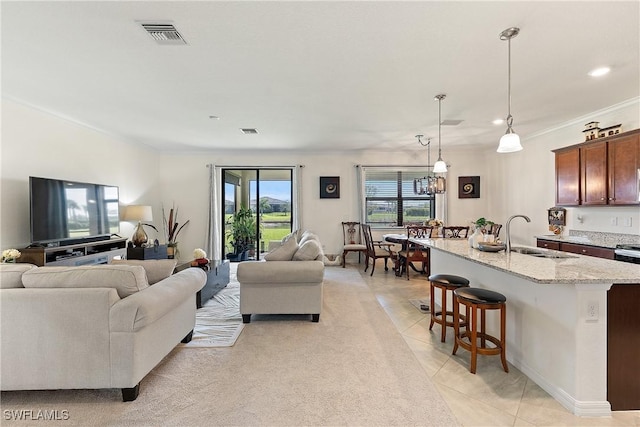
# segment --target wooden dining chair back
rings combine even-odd
[[[343,269],[345,267],[346,257],[349,252],[358,252],[358,264],[361,260],[361,254],[366,254],[367,248],[363,238],[362,237],[362,231],[360,222],[342,222],[343,236],[343,242],[342,265]]]
[[[399,260],[400,276],[406,272],[407,280],[410,280],[409,268],[411,267],[414,271],[429,275],[430,273],[429,249],[421,245],[411,241],[412,238],[423,239],[431,238],[433,227],[429,226],[407,226],[407,235],[408,239],[405,248],[398,253]],[[420,271],[416,268],[415,264],[420,264]]]
[[[443,238],[467,238],[470,227],[468,226],[443,226]]]
[[[495,237],[493,238],[498,239],[500,231],[502,227],[502,224],[494,224],[491,226],[490,233]]]
[[[371,276],[374,275],[376,260],[380,258],[384,258],[385,267],[385,271],[388,271],[388,267],[387,263],[390,258],[394,266],[394,271],[397,267],[397,259],[398,261],[397,253],[391,249],[394,245],[391,243],[375,240],[373,239],[370,225],[366,224],[361,224],[362,231],[367,249],[365,253],[365,272],[367,271],[369,264],[369,260],[372,260],[372,265]]]

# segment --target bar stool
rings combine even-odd
[[[452,354],[455,355],[459,346],[471,352],[471,360],[470,373],[476,374],[476,368],[477,354],[488,355],[500,355],[504,372],[509,372],[506,360],[506,342],[505,338],[506,312],[506,297],[500,293],[485,289],[467,287],[454,290],[455,299],[454,308],[454,321],[455,341]],[[485,324],[485,310],[500,310],[500,339],[486,333]],[[459,308],[460,303],[467,308],[466,331],[460,334],[459,327],[459,321],[460,317]],[[478,330],[477,319],[480,311],[480,329]],[[487,346],[487,341],[491,342],[495,347]],[[469,319],[469,310],[471,310],[471,316]],[[480,345],[477,344],[480,338]]]
[[[455,299],[453,295],[453,291],[460,288],[469,287],[469,280],[463,277],[445,274],[437,274],[429,276],[430,286],[430,295],[431,317],[429,331],[436,322],[442,326],[441,338],[441,342],[445,342],[446,338],[446,326],[454,327],[455,321],[447,321],[447,315],[454,317],[454,312],[447,310],[447,293],[451,292],[452,300],[455,306]],[[434,289],[436,288],[440,289],[442,302],[441,311],[436,312],[434,308],[435,306]],[[466,316],[460,316],[461,326],[466,326]]]

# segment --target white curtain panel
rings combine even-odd
[[[302,229],[301,218],[302,218],[301,211],[302,205],[301,207],[300,198],[301,193],[302,173],[303,165],[296,165],[293,169],[293,200],[292,204],[293,210],[292,226],[292,230],[294,231]]]
[[[220,222],[221,212],[221,207],[219,203],[221,188],[220,184],[221,180],[221,169],[212,164],[208,164],[209,172],[209,195],[208,218],[207,233],[204,247],[207,254],[209,255],[210,259],[219,260],[223,259],[221,252],[222,241],[221,238],[221,226]]]

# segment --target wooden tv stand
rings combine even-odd
[[[77,266],[99,264],[106,264],[116,257],[120,257],[124,258],[126,254],[126,238],[116,238],[112,239],[58,246],[26,248],[20,250],[21,254],[19,261],[23,263],[30,263],[39,266]]]

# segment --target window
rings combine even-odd
[[[423,222],[428,218],[435,218],[435,195],[414,195],[413,184],[414,178],[425,177],[425,167],[362,167],[363,198],[366,223],[374,227],[401,227],[408,223],[417,222]]]

